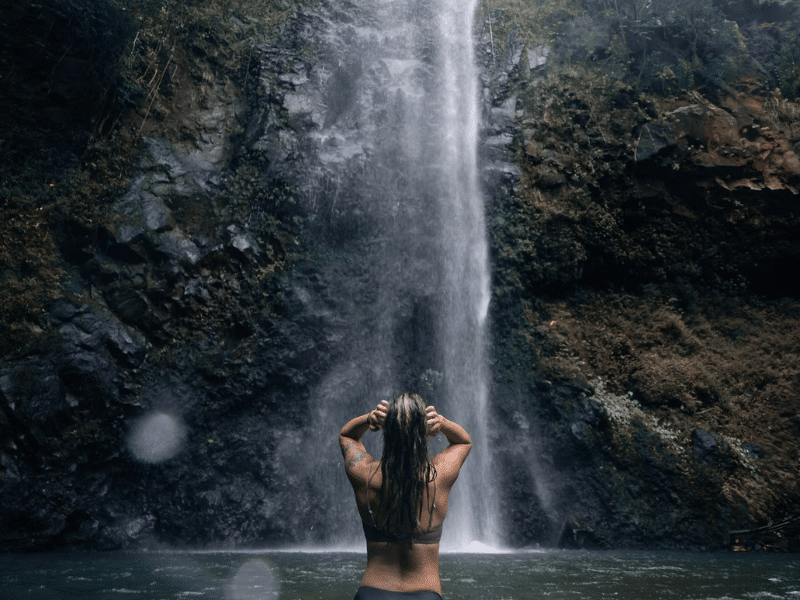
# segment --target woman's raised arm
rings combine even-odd
[[[366,481],[369,475],[368,465],[374,461],[373,457],[367,453],[361,439],[368,429],[376,431],[382,426],[387,413],[388,402],[382,400],[375,409],[368,413],[352,419],[343,426],[339,434],[339,445],[345,461],[345,470],[351,482]]]
[[[439,415],[433,406],[427,406],[426,414],[428,435],[433,437],[440,433],[444,435],[450,444],[439,454],[432,461],[437,470],[438,476],[444,485],[451,487],[458,477],[460,470],[471,450],[472,443],[469,435],[464,428],[454,422]]]

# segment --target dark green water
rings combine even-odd
[[[264,599],[299,600],[348,600],[353,597],[366,562],[364,553],[266,551],[262,552],[219,552],[211,553],[157,552],[149,553],[0,555],[0,599],[104,599],[159,600],[190,598],[236,600]],[[800,600],[800,555],[646,552],[582,552],[546,551],[526,553],[492,554],[442,554],[441,573],[445,600],[595,599],[602,598],[653,600],[657,599],[710,600],[779,598]]]

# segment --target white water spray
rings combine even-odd
[[[445,303],[440,323],[448,409],[456,421],[463,423],[473,438],[473,451],[464,468],[453,496],[443,547],[447,549],[465,549],[477,541],[493,546],[498,544],[497,512],[488,433],[488,374],[485,348],[490,281],[484,208],[477,175],[477,146],[480,124],[476,67],[473,47],[472,28],[477,1],[446,0],[440,3],[437,23],[440,43],[443,118],[441,127],[442,187],[440,212],[442,221],[442,244]]]
[[[463,425],[473,439],[473,448],[451,497],[441,550],[479,552],[499,545],[498,512],[492,472],[488,418],[489,378],[486,356],[486,333],[490,294],[488,250],[483,204],[478,177],[477,146],[480,124],[477,71],[472,36],[477,0],[446,0],[425,4],[414,0],[357,0],[353,22],[331,22],[330,38],[345,55],[335,65],[356,65],[350,70],[336,67],[326,83],[328,113],[315,137],[320,141],[321,170],[338,174],[327,178],[319,196],[333,198],[326,233],[349,232],[341,251],[346,260],[320,259],[324,279],[336,292],[316,303],[312,290],[297,290],[304,303],[323,315],[330,301],[342,331],[330,335],[341,340],[340,362],[330,369],[313,393],[318,409],[311,430],[332,443],[343,420],[373,408],[378,401],[406,391],[418,392],[444,415]],[[322,538],[334,544],[359,546],[364,543],[351,489],[338,462],[303,474],[318,498],[332,498],[326,514],[337,519],[337,534]],[[364,231],[355,235],[352,223],[335,219],[338,210],[347,215],[349,202],[371,218],[363,220]],[[374,457],[382,453],[380,436],[367,433],[363,442]],[[293,437],[283,443],[287,477],[292,478]],[[432,453],[447,445],[441,435],[432,444]],[[332,448],[322,454],[332,462],[339,452]],[[338,186],[349,180],[357,182],[340,193]],[[315,539],[310,524],[307,537]]]

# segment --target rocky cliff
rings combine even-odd
[[[410,174],[381,140],[404,141],[391,119],[398,97],[388,93],[394,73],[385,62],[370,60],[369,18],[358,4],[134,3],[75,1],[3,8],[2,85],[2,284],[0,386],[1,544],[7,548],[85,547],[110,549],[162,543],[191,546],[318,543],[336,539],[337,491],[316,486],[322,470],[336,468],[335,447],[321,441],[318,467],[304,461],[309,413],[321,395],[360,394],[383,384],[374,362],[388,336],[398,387],[427,386],[435,397],[435,360],[420,341],[432,315],[436,275],[426,264],[424,244],[408,251],[400,301],[380,286],[404,236],[433,234],[403,229],[404,215],[426,210],[426,198],[406,198]],[[481,160],[493,255],[492,344],[495,459],[507,543],[601,547],[727,547],[732,532],[785,521],[800,511],[796,474],[800,428],[797,198],[800,187],[800,107],[752,76],[721,86],[683,88],[666,73],[654,91],[575,60],[562,64],[524,41],[519,28],[499,29],[506,12],[482,11],[476,25],[481,60],[484,133]],[[388,215],[373,204],[378,189],[397,209]],[[778,529],[767,542],[788,549],[791,536]],[[314,419],[338,423],[345,416],[323,410]],[[386,302],[393,302],[391,327],[386,325]]]
[[[797,262],[798,140],[797,105],[743,77],[733,86],[711,92],[636,93],[627,83],[574,64],[555,76],[538,71],[521,83],[516,109],[518,124],[519,190],[492,203],[498,313],[495,343],[499,360],[497,404],[508,426],[508,460],[515,465],[506,484],[514,492],[506,509],[516,517],[513,536],[521,543],[563,523],[562,531],[549,531],[567,545],[602,547],[622,545],[724,547],[736,541],[729,533],[796,513],[797,492],[793,474],[797,459]],[[793,533],[764,542],[786,548]],[[520,363],[534,366],[521,379]]]

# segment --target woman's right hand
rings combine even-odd
[[[368,416],[368,421],[370,430],[375,431],[379,430],[383,425],[388,412],[388,401],[382,400],[373,411],[370,412]]]
[[[441,430],[443,417],[438,414],[434,406],[430,405],[426,407],[426,423],[427,435],[434,438]]]

